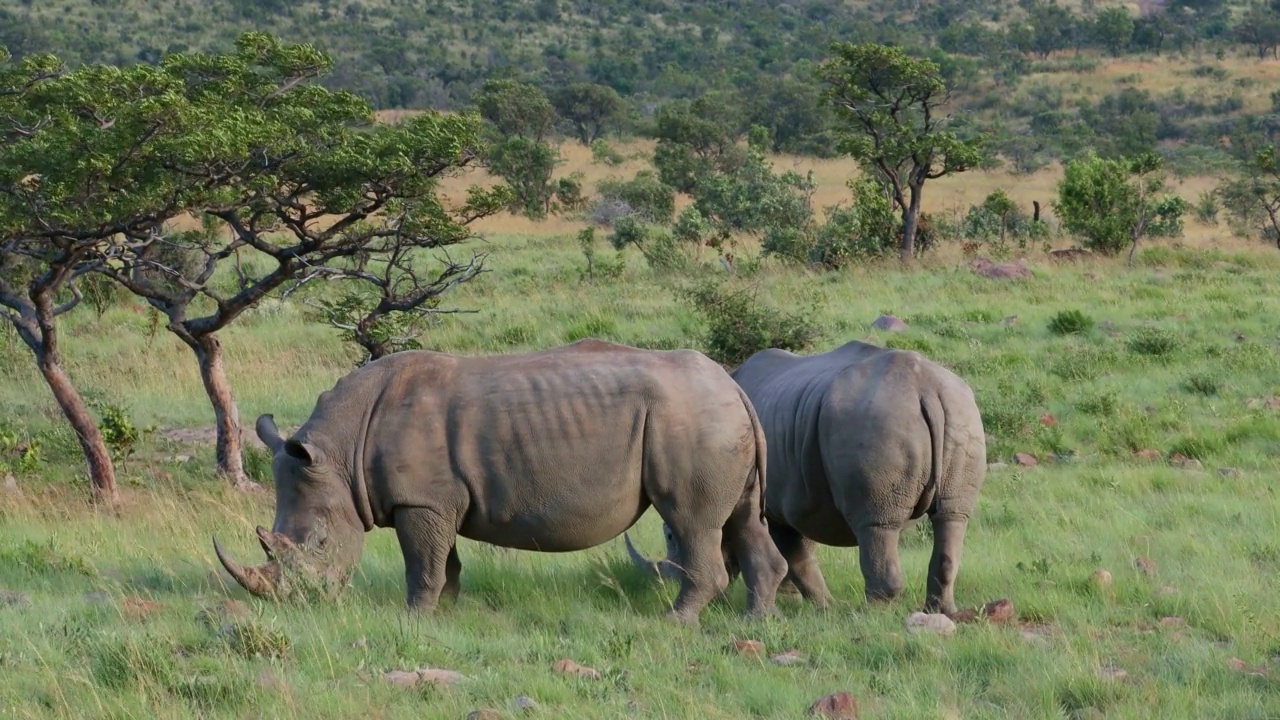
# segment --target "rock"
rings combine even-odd
[[[553,669],[560,674],[573,675],[590,679],[597,680],[601,678],[601,674],[596,669],[580,665],[572,660],[566,659],[562,659],[554,664]]]
[[[1043,643],[1047,641],[1052,634],[1052,630],[1049,626],[1043,625],[1026,625],[1021,628],[1021,634],[1024,640],[1031,642]]]
[[[1099,674],[1100,677],[1105,680],[1116,680],[1121,681],[1127,679],[1128,675],[1127,671],[1114,666],[1107,666],[1100,669]]]
[[[6,473],[1,483],[0,481],[0,489],[8,493],[20,494],[21,490],[14,475],[10,473]]]
[[[1031,271],[1019,262],[995,263],[984,257],[979,257],[970,262],[970,266],[973,271],[982,276],[994,279],[1019,279],[1032,277]]]
[[[1157,573],[1157,563],[1152,559],[1145,557],[1139,557],[1134,559],[1134,566],[1145,575],[1151,576]]]
[[[1171,464],[1185,470],[1199,470],[1203,467],[1201,461],[1189,457],[1180,453],[1173,453],[1169,459]]]
[[[1266,398],[1265,402],[1266,409],[1275,410],[1280,410],[1280,396],[1273,396]]]
[[[31,604],[30,597],[25,593],[17,591],[7,590],[0,590],[0,607],[15,608],[27,607]]]
[[[1092,255],[1092,251],[1086,248],[1077,245],[1072,247],[1057,249],[1051,249],[1048,254],[1050,259],[1060,261],[1069,261],[1081,259]]]
[[[230,620],[246,618],[252,615],[248,606],[242,601],[231,599],[226,599],[213,604],[202,609],[197,615],[197,620],[211,629],[217,629]]]
[[[762,642],[755,640],[735,640],[732,645],[734,650],[740,655],[755,658],[762,658],[765,652],[765,647]]]
[[[958,624],[963,624],[976,622],[979,616],[978,611],[972,608],[963,608],[947,615],[954,622]]]
[[[190,455],[180,454],[172,457],[172,461],[179,464],[183,464],[188,462],[192,459]]]
[[[1091,584],[1100,589],[1106,589],[1111,586],[1113,580],[1112,575],[1108,570],[1100,568],[1094,571],[1089,578]]]
[[[532,698],[525,695],[517,696],[513,701],[513,705],[517,710],[526,712],[534,710],[538,708],[538,703]]]
[[[1174,616],[1167,616],[1161,618],[1159,622],[1160,626],[1165,627],[1183,627],[1187,624],[1183,618]]]
[[[1217,469],[1218,474],[1224,478],[1233,479],[1242,479],[1244,476],[1243,472],[1236,468],[1226,467]]]
[[[384,679],[394,684],[410,687],[428,683],[439,686],[448,686],[465,679],[465,676],[457,672],[445,669],[431,668],[421,668],[411,671],[390,671],[383,674]]]
[[[1058,424],[1058,420],[1052,414],[1046,413],[1040,417],[1039,421],[1042,426],[1049,427],[1055,426]]]
[[[1028,453],[1016,453],[1014,456],[1015,463],[1019,466],[1026,467],[1035,467],[1038,463],[1036,456]]]
[[[808,709],[808,716],[826,718],[830,720],[858,720],[859,716],[858,704],[855,697],[850,693],[842,691],[825,696],[815,701]]]
[[[1178,591],[1176,587],[1170,585],[1166,585],[1159,588],[1159,592],[1164,595],[1176,595]]]
[[[353,649],[366,649],[370,646],[367,637],[363,637],[358,638],[350,643],[350,647]]]
[[[1001,324],[1006,327],[1010,327],[1016,325],[1019,320],[1019,315],[1012,315],[1006,317],[1002,319]]]
[[[954,634],[957,625],[944,614],[928,614],[921,612],[914,612],[906,620],[906,630],[911,633],[927,633],[945,636],[950,636]]]
[[[1250,666],[1241,659],[1232,657],[1226,662],[1232,670],[1259,677],[1266,677],[1268,673],[1267,668]]]
[[[1146,460],[1157,460],[1163,458],[1163,452],[1157,449],[1151,448],[1145,448],[1132,453],[1135,458]]]
[[[144,620],[159,610],[160,606],[157,602],[134,596],[126,596],[121,603],[122,612],[128,617],[135,620]]]
[[[466,720],[501,720],[502,716],[498,710],[490,708],[474,709],[466,714]]]
[[[1016,616],[1016,612],[1013,603],[1007,599],[999,599],[986,604],[983,609],[983,615],[991,622],[997,624],[1005,624],[1014,620]]]
[[[909,328],[905,322],[893,315],[881,315],[872,323],[872,327],[878,329],[893,332],[900,332]]]
[[[988,471],[997,471],[1005,469],[1009,466],[1003,462],[992,462],[994,463],[989,463],[987,467]]]
[[[804,661],[804,655],[797,650],[792,649],[781,653],[773,655],[769,660],[775,664],[785,666],[796,664]]]

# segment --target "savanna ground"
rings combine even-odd
[[[0,490],[0,711],[6,717],[460,717],[487,706],[514,718],[517,695],[537,701],[531,716],[566,718],[650,717],[679,718],[798,717],[820,695],[847,689],[873,718],[1270,718],[1280,716],[1280,523],[1275,484],[1280,458],[1280,298],[1273,292],[1280,254],[1233,238],[1225,228],[1189,224],[1186,241],[1147,248],[1132,269],[1112,260],[1054,264],[1036,247],[1024,252],[1034,278],[995,281],[973,274],[953,248],[944,248],[907,273],[892,264],[821,274],[764,262],[750,278],[768,302],[793,311],[816,305],[824,350],[856,337],[918,350],[952,368],[974,386],[989,435],[990,471],[966,545],[956,598],[966,608],[1007,597],[1017,609],[1017,622],[961,624],[953,637],[908,634],[903,621],[923,600],[929,541],[927,522],[903,533],[908,596],[885,607],[866,607],[855,549],[822,548],[820,560],[837,604],[825,612],[783,596],[784,620],[745,621],[742,583],[705,611],[699,629],[676,627],[660,618],[676,592],[630,567],[620,538],[588,552],[557,555],[502,550],[462,540],[463,598],[426,619],[405,613],[402,557],[391,529],[370,533],[353,586],[337,601],[285,606],[251,599],[218,571],[209,537],[215,533],[242,560],[259,557],[251,529],[272,522],[272,498],[234,493],[212,476],[212,448],[173,439],[211,422],[190,354],[133,304],[68,317],[66,350],[73,375],[90,400],[119,404],[138,427],[157,426],[120,468],[125,502],[118,515],[91,508],[76,444],[15,338],[0,347],[0,442],[21,490]],[[594,336],[655,347],[698,346],[702,321],[633,250],[618,281],[583,282],[574,221],[533,224],[501,217],[484,224],[491,272],[450,297],[450,304],[480,312],[447,320],[423,338],[430,348],[468,353],[521,351]],[[351,368],[353,353],[297,304],[269,303],[223,334],[244,424],[269,411],[286,428],[303,422],[319,394]],[[930,185],[930,211],[964,208],[1001,186],[1024,205],[1052,200],[1056,169],[1026,177],[973,173]],[[449,687],[402,687],[383,679],[384,672],[428,667],[455,670],[467,678]],[[818,179],[817,207],[844,199],[848,163],[804,161]],[[584,150],[566,145],[569,164],[594,179],[639,168],[590,165]],[[1075,308],[1095,322],[1078,333],[1052,333],[1050,319]],[[648,512],[632,533],[651,554],[661,550],[658,518]],[[600,671],[599,680],[556,674],[552,666],[565,657]],[[910,325],[897,335],[868,329],[879,313],[894,313]],[[269,482],[269,457],[251,447],[247,464],[258,479]],[[730,648],[740,638],[764,642],[764,658],[744,657]],[[1190,200],[1213,181],[1190,178],[1177,190]],[[802,659],[786,666],[768,659],[790,649]],[[1016,466],[1014,452],[1035,454],[1037,467]],[[1113,576],[1105,588],[1089,580],[1100,567]]]

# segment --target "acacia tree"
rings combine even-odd
[[[839,148],[888,184],[903,221],[900,255],[904,261],[912,259],[925,181],[968,170],[981,160],[982,136],[966,141],[947,129],[949,117],[940,114],[950,97],[938,65],[930,60],[910,57],[900,48],[869,43],[863,44],[837,43],[832,46],[833,56],[822,63],[817,74],[825,85],[823,97],[848,125]]]
[[[225,165],[203,179],[184,176],[168,167],[168,159],[194,150],[191,133],[207,119],[196,117],[180,99],[177,82],[160,70],[144,65],[125,69],[90,65],[68,73],[54,56],[32,57],[13,65],[5,52],[0,55],[0,304],[3,316],[33,353],[39,369],[83,448],[95,498],[113,505],[118,499],[114,467],[96,422],[64,367],[57,318],[76,307],[82,297],[76,282],[98,267],[104,251],[123,234],[136,234],[176,214],[215,185],[229,179],[239,168]]]
[[[554,94],[554,106],[559,115],[573,126],[576,137],[582,145],[587,146],[603,135],[607,127],[621,116],[626,107],[625,101],[612,87],[590,83],[574,83],[563,88]]]
[[[1275,243],[1280,250],[1280,150],[1274,147],[1268,147],[1256,153],[1245,165],[1243,176],[1224,183],[1217,192],[1237,223],[1245,229],[1259,231],[1264,240]]]
[[[246,33],[232,55],[180,55],[167,58],[160,69],[183,80],[183,98],[207,121],[228,123],[217,139],[168,161],[174,171],[218,189],[188,206],[205,220],[205,232],[171,232],[158,223],[124,230],[127,240],[114,246],[96,270],[114,279],[167,316],[167,328],[194,352],[216,419],[218,470],[240,488],[253,488],[243,468],[238,410],[225,370],[218,332],[291,280],[348,260],[460,242],[465,233],[458,224],[493,212],[506,200],[505,188],[472,190],[469,200],[455,215],[437,196],[437,179],[467,166],[478,154],[480,121],[476,116],[429,113],[395,126],[371,125],[372,109],[353,94],[327,90],[312,82],[330,69],[330,59],[309,45],[285,45],[261,33]],[[217,269],[228,262],[234,263],[234,281],[220,281]],[[232,182],[218,182],[227,166],[239,168]]]

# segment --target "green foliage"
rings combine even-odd
[[[1233,225],[1242,233],[1256,234],[1266,242],[1274,244],[1280,249],[1280,149],[1269,147],[1255,154],[1244,166],[1242,176],[1226,180],[1216,191],[1227,209]]]
[[[1101,252],[1114,255],[1127,246],[1135,248],[1142,237],[1176,237],[1182,230],[1182,216],[1189,205],[1178,196],[1158,196],[1165,190],[1164,177],[1160,174],[1161,158],[1148,154],[1129,160],[1110,160],[1087,153],[1068,163],[1058,187],[1057,209],[1065,229],[1082,237],[1085,247]]]
[[[707,354],[718,362],[733,366],[739,365],[756,352],[770,348],[777,348],[794,351],[805,351],[822,336],[822,331],[814,319],[816,308],[798,312],[788,312],[765,304],[759,300],[757,289],[751,286],[735,288],[724,281],[708,280],[681,292],[682,298],[701,315],[707,327],[703,342]]]
[[[625,161],[625,157],[616,151],[608,142],[601,138],[599,138],[591,142],[592,156],[592,162],[611,166],[615,166],[619,165]]]
[[[1072,309],[1058,312],[1050,320],[1048,324],[1049,331],[1056,335],[1067,335],[1087,333],[1094,325],[1094,319],[1080,310]]]
[[[1164,357],[1176,352],[1181,342],[1180,338],[1168,331],[1160,328],[1147,326],[1139,329],[1127,340],[1127,346],[1130,351],[1136,354],[1154,357]]]
[[[1135,24],[1134,20],[1125,7],[1112,7],[1100,10],[1093,20],[1091,31],[1097,43],[1105,47],[1113,57],[1119,57],[1129,45],[1134,34]]]
[[[615,258],[611,261],[598,257],[595,250],[596,242],[595,227],[587,227],[580,231],[577,236],[579,247],[586,261],[586,266],[581,272],[582,279],[593,281],[598,278],[604,280],[615,280],[620,278],[625,268],[625,257],[620,249],[616,253]]]
[[[108,404],[101,407],[100,412],[100,428],[105,444],[111,449],[114,461],[121,462],[126,460],[136,452],[138,444],[145,436],[153,432],[155,428],[150,427],[139,430],[125,411],[120,406]]]
[[[500,138],[506,139],[517,137],[533,143],[541,143],[549,135],[556,121],[556,112],[546,94],[536,86],[510,79],[495,79],[484,82],[473,101],[481,116],[489,123]]]
[[[732,172],[711,172],[700,177],[693,188],[694,205],[702,216],[716,229],[717,235],[710,244],[717,246],[737,233],[760,234],[771,228],[804,228],[812,218],[810,198],[815,188],[812,171],[803,176],[794,171],[774,172],[772,165],[760,150],[754,148],[749,150],[743,163]]]
[[[638,215],[643,221],[654,223],[670,223],[675,213],[675,190],[661,181],[653,171],[643,170],[629,180],[610,177],[597,183],[597,194],[602,202],[619,204],[626,208],[621,213]]]
[[[745,130],[745,123],[735,97],[722,93],[709,93],[692,100],[674,100],[660,107],[655,118],[655,135],[657,142],[653,163],[662,182],[680,192],[692,194],[704,177],[718,173],[732,173],[746,160],[745,152],[737,145]]]
[[[560,88],[554,95],[553,105],[559,116],[571,124],[576,138],[585,146],[592,146],[606,131],[609,127],[617,122],[625,111],[626,104],[616,90],[611,87],[590,83],[575,83]]]
[[[1008,250],[1010,240],[1015,240],[1019,249],[1025,249],[1030,241],[1044,238],[1048,232],[1047,225],[1042,221],[1036,222],[1029,216],[1001,189],[990,193],[980,205],[971,205],[961,227],[961,235],[964,239],[990,243],[996,256],[1005,254]]]
[[[559,150],[547,143],[516,135],[500,141],[489,150],[488,170],[504,179],[511,189],[512,200],[510,209],[532,219],[544,219],[550,214],[575,207],[581,199],[581,185],[569,178],[553,178],[554,169],[562,162]]]
[[[860,44],[836,43],[832,48],[833,56],[821,64],[818,74],[825,87],[823,96],[845,125],[839,147],[889,184],[903,217],[902,254],[908,260],[913,253],[922,190],[926,180],[961,172],[978,164],[982,156],[983,135],[964,140],[947,127],[946,116],[941,112],[950,95],[937,63],[908,55],[902,48],[869,43]]]

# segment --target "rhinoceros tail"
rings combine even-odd
[[[945,413],[939,394],[926,391],[920,395],[921,411],[929,430],[931,443],[931,466],[928,484],[921,496],[918,504],[911,517],[918,517],[941,502],[943,475],[945,464]]]
[[[765,435],[757,413],[743,389],[739,386],[737,390],[748,413],[752,426],[755,439],[756,457],[756,473],[759,495],[758,500],[760,517],[763,522],[765,518],[765,502],[767,455],[767,445]]]

